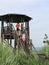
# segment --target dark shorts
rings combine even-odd
[[[19,28],[17,28],[17,31],[19,31]]]

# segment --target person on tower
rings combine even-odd
[[[16,25],[17,31],[19,31],[20,25],[18,22]]]

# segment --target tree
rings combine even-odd
[[[45,43],[49,45],[49,42],[47,34],[46,33],[44,39],[43,43]]]

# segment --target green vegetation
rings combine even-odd
[[[29,58],[27,58],[25,53],[22,49],[18,50],[18,48],[14,54],[14,52],[13,48],[11,48],[8,44],[4,43],[0,43],[0,65],[49,65],[49,59],[43,60],[45,59],[43,59],[38,56],[36,51],[34,50],[30,50],[30,54]],[[48,56],[49,54],[49,46],[46,46],[42,48],[42,50],[38,51],[45,54]]]

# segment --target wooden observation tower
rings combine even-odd
[[[24,46],[24,41],[22,39],[22,34],[26,34],[23,36],[27,37],[25,39],[25,43],[29,46],[32,46],[32,43],[29,41],[31,41],[29,37],[29,22],[32,18],[28,16],[20,14],[5,14],[7,15],[2,15],[0,16],[1,26],[1,37],[2,41],[5,40],[6,40],[10,42],[9,43],[11,46],[12,42],[12,39],[14,39],[14,47],[15,49],[17,45],[18,46],[22,48],[23,44]],[[14,27],[13,23],[17,24],[21,24],[20,25],[20,29],[15,29],[15,25]],[[16,28],[19,27],[19,25],[16,25]],[[6,26],[3,24],[6,23]],[[9,40],[10,40],[11,41],[9,41]],[[27,42],[28,43],[26,43],[26,42]]]

